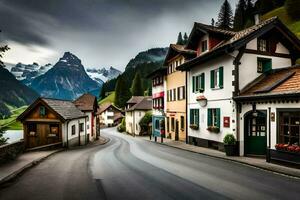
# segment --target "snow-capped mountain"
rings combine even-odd
[[[117,69],[113,67],[110,67],[107,69],[103,67],[104,68],[100,69],[90,68],[86,70],[87,74],[94,80],[98,82],[102,82],[102,83],[117,77],[118,76],[122,73],[122,72]]]
[[[84,93],[89,92],[93,93],[95,96],[99,96],[100,89],[103,83],[101,84],[91,79],[86,72],[79,58],[69,52],[65,52],[62,58],[49,70],[44,74],[39,76],[32,80],[31,84],[29,86],[39,93],[42,96],[71,100],[76,98]]]
[[[26,64],[19,63],[10,69],[10,71],[16,78],[18,80],[23,82],[27,85],[35,78],[45,73],[50,69],[52,68],[52,66],[51,64],[47,64],[43,66],[41,66],[37,63],[30,64],[26,65]]]

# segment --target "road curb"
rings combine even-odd
[[[13,183],[17,178],[22,176],[25,172],[31,168],[32,168],[48,158],[53,155],[60,152],[64,151],[66,149],[60,149],[58,150],[53,152],[49,154],[48,155],[38,159],[34,160],[11,174],[0,180],[0,189],[3,188],[7,187]]]
[[[291,172],[287,172],[281,171],[258,165],[253,164],[246,162],[238,160],[232,159],[229,157],[221,157],[213,155],[200,152],[193,151],[188,149],[178,147],[169,145],[164,143],[157,142],[150,140],[146,140],[146,141],[161,145],[170,147],[186,151],[198,154],[204,155],[210,157],[224,160],[249,166],[250,167],[256,168],[262,170],[274,173],[281,175],[290,177],[298,179],[300,179],[300,174],[294,174]]]

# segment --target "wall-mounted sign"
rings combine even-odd
[[[275,120],[275,112],[271,112],[270,118],[271,116],[271,121],[274,122]]]
[[[223,120],[223,126],[226,127],[230,127],[230,117],[224,117]]]

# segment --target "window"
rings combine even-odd
[[[72,125],[71,130],[71,134],[74,135],[75,135],[76,129],[75,125]]]
[[[262,58],[258,57],[257,60],[257,72],[260,73],[264,73],[270,71],[272,68],[272,59]]]
[[[174,88],[173,91],[173,101],[176,101],[176,88]]]
[[[295,144],[299,145],[300,143],[300,112],[294,112],[288,111],[290,112],[280,112],[279,115],[279,135],[278,140],[279,138],[279,143],[290,144],[290,145]]]
[[[203,73],[197,76],[193,76],[192,79],[192,89],[193,93],[199,92],[201,92],[199,93],[204,92],[205,88],[205,74]]]
[[[181,116],[180,119],[180,126],[181,130],[184,130],[185,124],[184,120],[184,116]]]
[[[153,86],[156,86],[164,84],[163,83],[163,77],[159,76],[154,78],[153,77],[152,83],[153,81]]]
[[[211,70],[211,88],[214,89],[219,89],[223,88],[223,67],[220,67],[220,68],[213,70]]]
[[[221,128],[220,127],[220,108],[214,108],[212,109],[208,109],[208,114],[207,125],[209,126],[213,126]]]
[[[157,118],[155,121],[155,129],[158,130],[160,129],[159,122],[159,120]]]
[[[141,112],[139,112],[139,116],[141,117]]]
[[[79,126],[79,131],[82,132],[84,131],[84,123],[80,123]]]
[[[87,116],[86,120],[88,123],[89,119],[89,116]]]
[[[190,125],[199,125],[199,109],[190,109]]]
[[[35,136],[37,132],[37,125],[35,124],[29,123],[27,127],[28,128],[28,132],[30,136]]]
[[[183,87],[178,87],[177,90],[177,96],[178,100],[182,100],[185,99],[185,86],[181,86]]]
[[[40,106],[39,111],[40,116],[43,117],[46,115],[46,110],[45,106]]]
[[[170,124],[169,120],[170,120],[168,116],[167,118],[167,132],[169,132],[169,124]]]
[[[58,135],[59,133],[59,125],[57,124],[53,124],[51,125],[50,126],[50,134]]]
[[[258,51],[266,52],[268,49],[268,45],[267,40],[263,39],[258,39]]]
[[[203,52],[207,51],[207,40],[205,40],[201,42],[201,52]]]
[[[173,97],[172,90],[169,90],[170,96],[170,101],[173,101]]]
[[[174,131],[175,129],[175,120],[173,116],[171,119],[171,131]]]

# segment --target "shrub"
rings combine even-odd
[[[121,123],[117,128],[118,131],[121,132],[125,132],[126,130],[126,124],[125,117],[124,117],[121,122]]]
[[[234,135],[232,134],[226,134],[223,140],[223,143],[226,145],[232,145],[236,144],[236,140]]]
[[[286,0],[285,4],[285,8],[289,16],[294,19],[300,19],[300,1],[298,0]]]
[[[4,130],[1,126],[0,129],[0,146],[6,144],[6,143],[8,139],[9,138],[6,138],[3,136],[4,132]]]
[[[148,111],[140,121],[139,124],[141,128],[141,133],[149,131],[148,130],[148,126],[152,121],[152,112],[150,111],[149,113]]]

